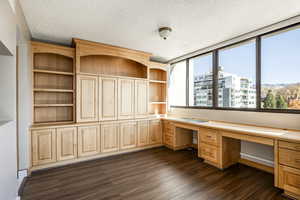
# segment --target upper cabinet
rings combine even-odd
[[[148,115],[148,101],[149,103],[148,94],[148,81],[142,80],[135,80],[135,118],[140,118],[147,117]]]
[[[75,67],[74,63],[75,55],[75,49],[61,46],[37,42],[32,42],[32,46],[33,82],[33,123],[36,124],[73,122],[75,117],[74,113],[75,105],[74,107],[75,83]]]
[[[77,122],[89,122],[98,121],[99,118],[98,113],[98,77],[96,76],[78,75],[77,78],[77,112],[76,110],[77,118]]]
[[[100,121],[111,120],[117,120],[117,115],[118,115],[117,111],[118,97],[118,89],[117,91],[118,85],[118,79],[113,77],[99,77],[99,117]]]
[[[135,100],[134,91],[135,87],[134,86],[134,80],[125,78],[121,79],[121,77],[118,81],[118,119],[130,119],[134,118],[134,98]]]

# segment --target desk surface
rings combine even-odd
[[[181,118],[169,117],[165,117],[162,119],[175,122],[188,124],[197,126],[202,127],[219,129],[227,131],[232,131],[242,133],[244,133],[248,135],[253,135],[257,136],[283,140],[295,142],[300,142],[300,131],[285,130],[283,129],[270,128],[255,126],[238,124],[221,122],[213,121],[204,121],[195,119]]]

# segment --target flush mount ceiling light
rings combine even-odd
[[[165,41],[167,39],[172,31],[173,30],[169,27],[161,27],[160,29],[159,27],[159,31],[158,29],[160,37],[164,39]]]

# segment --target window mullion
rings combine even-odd
[[[256,108],[257,110],[261,110],[261,78],[261,39],[262,38],[258,37],[256,39]]]
[[[213,51],[213,98],[212,96],[213,100],[213,108],[217,108],[218,106],[218,64],[219,66],[218,61],[218,50],[214,50],[216,51]]]

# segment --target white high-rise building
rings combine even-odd
[[[245,108],[256,108],[256,92],[255,85],[252,80],[248,78],[240,77],[235,74],[225,72],[220,68],[219,72],[218,91],[218,107]],[[201,106],[212,106],[213,102],[213,97],[212,99],[213,93],[212,89],[213,81],[213,76],[212,71],[206,74],[200,75],[194,77],[194,105]]]

